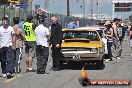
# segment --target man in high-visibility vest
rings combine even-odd
[[[36,37],[34,33],[35,26],[34,25],[32,22],[33,17],[32,16],[28,16],[27,19],[27,20],[23,25],[24,30],[25,34],[25,51],[27,56],[26,57],[26,63],[27,67],[26,72],[34,72],[35,71],[32,67],[32,60],[33,62],[32,58],[34,57],[35,53],[35,47]]]

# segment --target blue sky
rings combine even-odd
[[[55,13],[65,14],[66,16],[66,1],[68,0],[49,0],[48,9],[46,9],[50,12]],[[99,12],[103,14],[107,14],[112,15],[112,5],[111,0],[98,0],[100,4],[100,7]],[[70,10],[71,14],[82,14],[83,12],[81,7],[79,7],[83,5],[83,0],[70,0]],[[88,14],[90,14],[91,7],[90,2],[90,0],[85,0],[85,6],[87,15]],[[121,15],[121,16],[123,19],[129,17],[127,16],[132,15],[132,11],[130,12],[119,12],[121,13],[117,12],[119,13],[116,12],[116,14]],[[40,6],[44,8],[45,4],[44,6],[44,0],[34,0],[34,3],[37,4],[42,5]],[[94,1],[93,4],[93,13],[96,13],[96,3],[95,1],[97,0],[91,0]]]

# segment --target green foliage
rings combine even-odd
[[[131,16],[130,14],[129,19],[132,23],[132,15]]]
[[[27,0],[20,0],[20,4],[28,3],[27,2]]]
[[[9,1],[7,0],[0,0],[0,4],[2,5],[7,4],[9,4]]]

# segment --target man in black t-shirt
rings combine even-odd
[[[58,20],[56,16],[52,16],[51,19],[52,24],[51,27],[51,33],[50,42],[52,45],[52,52],[53,64],[53,68],[51,68],[55,71],[57,71],[61,70],[61,50],[62,36],[62,27],[58,22]]]

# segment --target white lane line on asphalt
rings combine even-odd
[[[9,83],[14,80],[18,77],[19,77],[23,74],[19,74],[17,75],[12,78],[5,81],[4,83]]]

